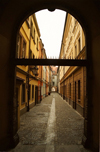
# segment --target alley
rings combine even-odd
[[[40,104],[38,104],[34,107],[28,112],[21,116],[20,124],[20,128],[18,132],[20,139],[20,141],[16,148],[12,150],[9,151],[11,152],[91,152],[89,151],[84,149],[81,143],[82,142],[83,130],[84,125],[83,124],[84,120],[74,109],[70,107],[66,101],[64,101],[60,95],[56,93],[51,93],[51,95],[43,99]]]

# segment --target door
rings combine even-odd
[[[75,110],[76,108],[76,80],[75,82]]]
[[[18,124],[17,129],[21,128],[20,127],[20,114],[19,101],[19,89],[20,88],[16,87],[16,96],[17,108],[17,120]]]
[[[38,102],[38,86],[35,86],[35,106]]]

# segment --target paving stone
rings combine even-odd
[[[10,152],[57,152],[90,152],[89,150],[83,149],[85,148],[81,145],[82,141],[83,132],[84,126],[84,120],[82,116],[81,116],[62,99],[61,96],[56,93],[51,93],[51,95],[43,99],[40,104],[38,104],[31,109],[30,110],[30,111],[21,116],[20,121],[20,128],[18,132],[20,141],[16,148],[9,151]],[[54,137],[52,138],[51,139],[50,143],[47,143],[47,129],[48,121],[50,116],[52,104],[52,99],[55,98],[55,122],[52,128],[54,131]]]
[[[31,152],[45,152],[45,146],[34,146],[33,148],[32,146]]]
[[[78,146],[76,145],[65,145],[67,146],[63,145],[65,146],[57,146],[55,152],[80,152],[80,150]]]

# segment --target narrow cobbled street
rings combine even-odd
[[[20,124],[20,128],[18,132],[20,139],[20,141],[16,148],[12,150],[9,151],[11,152],[91,152],[88,150],[84,149],[81,143],[82,141],[83,132],[84,124],[83,126],[84,121],[83,117],[80,116],[74,109],[70,107],[66,101],[64,101],[60,95],[56,93],[51,93],[51,95],[43,99],[40,104],[38,104],[31,109],[30,110],[30,111],[21,116]]]

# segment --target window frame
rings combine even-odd
[[[82,101],[81,100],[81,84],[80,86],[81,83],[79,79],[78,81],[78,102]]]
[[[17,59],[25,59],[26,57],[26,53],[27,43],[25,39],[21,33],[20,31],[17,36],[17,40],[16,53],[16,57]],[[25,44],[26,48],[25,46],[25,52],[24,50],[25,54],[24,52],[24,58],[23,57],[23,46],[24,42]],[[20,37],[20,45],[19,43],[20,46],[18,48],[18,42],[19,44],[18,40],[18,37]],[[18,53],[20,55],[17,56]]]

